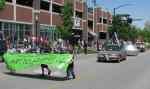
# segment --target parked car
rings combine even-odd
[[[124,45],[127,55],[130,56],[137,56],[139,52],[139,51],[136,46],[131,43],[127,44],[125,44],[125,47]]]
[[[144,42],[136,42],[136,46],[140,52],[144,52],[146,50]]]
[[[126,60],[127,59],[127,55],[125,50],[123,46],[119,46],[116,44],[107,44],[107,46],[106,44],[104,48],[103,46],[103,50],[101,50],[98,52],[97,61],[116,61],[120,62],[122,60]]]

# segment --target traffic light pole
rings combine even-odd
[[[125,4],[121,5],[115,8],[113,8],[113,13],[114,15],[113,20],[117,19],[116,18],[116,9],[120,9],[119,8],[131,5],[132,4]],[[116,30],[117,30],[115,23],[113,25],[113,30],[114,32],[113,33],[117,41],[118,45],[120,45],[120,44],[117,34]]]

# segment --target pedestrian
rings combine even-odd
[[[96,42],[97,46],[97,50],[98,52],[101,48],[100,49],[100,44],[99,40],[96,41],[97,43]]]
[[[73,56],[71,61],[69,62],[68,67],[66,72],[67,74],[66,78],[67,80],[72,79],[75,79],[76,78],[74,70],[74,60],[75,56],[74,55],[73,49],[72,47],[72,52]],[[71,78],[71,77],[72,77],[73,78]]]
[[[24,44],[24,47],[27,48],[27,40],[26,36],[23,40]]]
[[[45,73],[44,69],[47,69],[48,73],[48,76],[51,77],[51,71],[48,66],[47,64],[41,64],[42,76],[44,76],[44,71]]]
[[[72,59],[68,66],[67,71],[67,77],[65,78],[70,79],[71,79],[70,77],[72,76],[72,80],[73,79],[75,79],[76,75],[75,77],[74,66],[74,61]]]
[[[87,54],[87,46],[88,46],[86,41],[84,41],[84,53]]]

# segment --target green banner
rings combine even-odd
[[[48,54],[44,53],[46,54],[34,53],[7,53],[3,55],[5,56],[4,57],[5,63],[6,65],[9,70],[18,71],[30,68],[36,67],[40,67],[41,64],[46,64],[51,68],[49,69],[53,68],[58,69],[65,71],[67,70],[68,64],[72,59],[73,55],[71,54]]]

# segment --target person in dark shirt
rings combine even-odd
[[[87,49],[88,45],[86,41],[84,41],[84,53],[87,54]]]
[[[41,64],[42,74],[43,77],[44,75],[44,69],[47,69],[48,71],[48,75],[50,78],[51,72],[51,71],[48,66],[47,64]]]

